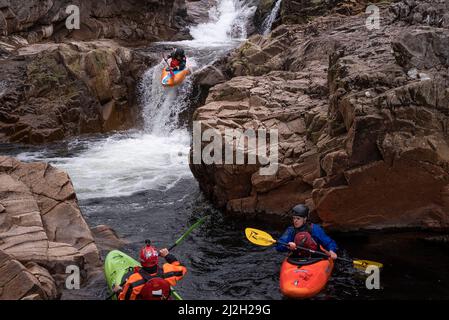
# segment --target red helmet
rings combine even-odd
[[[158,252],[155,247],[152,246],[147,244],[146,246],[141,249],[140,254],[140,262],[143,267],[152,267],[158,264]]]

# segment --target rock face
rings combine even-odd
[[[200,4],[190,6],[192,17],[187,18],[187,8],[184,0],[121,0],[117,1],[65,0],[24,1],[5,0],[0,2],[0,116],[0,142],[27,143],[44,143],[82,134],[123,130],[138,126],[142,118],[136,95],[136,87],[141,75],[156,61],[138,49],[128,49],[120,45],[147,45],[152,41],[186,39],[190,37],[185,27],[188,20],[200,19],[200,11],[206,7]],[[80,28],[69,30],[65,22],[75,23],[78,7]]]
[[[140,115],[135,93],[137,83],[141,75],[153,61],[148,57],[139,54],[135,51],[122,47],[111,41],[97,41],[93,42],[68,42],[60,44],[38,44],[20,48],[17,55],[0,62],[1,70],[0,79],[0,141],[31,143],[39,143],[57,140],[79,134],[124,129],[134,126]]]
[[[201,189],[219,206],[231,214],[275,220],[286,216],[287,211],[296,203],[307,203],[313,210],[313,217],[332,229],[347,230],[376,228],[417,227],[437,229],[449,227],[449,136],[447,131],[449,100],[448,30],[443,24],[445,11],[433,8],[429,0],[425,9],[414,1],[403,1],[391,5],[381,4],[380,29],[369,30],[366,26],[367,15],[345,16],[333,13],[301,25],[283,25],[273,31],[269,37],[254,36],[230,56],[225,74],[231,74],[233,78],[212,88],[204,106],[195,111],[194,120],[202,122],[202,128],[214,128],[223,136],[225,129],[276,129],[279,135],[279,168],[275,175],[260,175],[259,170],[262,165],[191,164],[191,169],[200,184]],[[438,15],[439,26],[429,26],[428,20],[411,18],[413,10]],[[202,142],[203,151],[209,142]]]
[[[375,0],[370,1],[362,0],[317,0],[313,1],[309,0],[281,0],[280,10],[279,15],[276,19],[273,25],[273,28],[280,25],[299,24],[307,23],[315,18],[326,15],[331,13],[351,16],[363,12],[369,4],[377,3],[383,1]],[[259,30],[260,34],[263,30],[263,23],[270,14],[277,0],[261,0],[258,5],[257,9],[254,16],[254,23]]]
[[[0,277],[0,300],[15,300],[19,299],[28,300],[35,300],[52,299],[56,298],[56,288],[53,280],[46,270],[34,264],[28,269],[18,261],[0,250],[0,270],[2,271]]]
[[[81,214],[72,184],[67,174],[45,163],[23,163],[8,157],[0,157],[0,266],[4,266],[6,272],[1,271],[0,280],[0,299],[18,299],[35,294],[42,299],[52,299],[58,296],[67,276],[65,267],[73,265],[80,269],[82,280],[86,278],[86,272],[93,272],[101,266],[99,254],[91,232]]]
[[[399,1],[393,4],[391,8],[397,18],[410,24],[423,24],[436,27],[449,28],[449,2],[444,0],[439,1],[431,0],[422,0],[420,1]]]
[[[113,250],[120,249],[125,246],[127,242],[119,238],[115,231],[109,227],[105,225],[99,225],[91,229],[93,235],[97,246],[101,250],[109,251]]]
[[[133,41],[143,40],[148,41],[169,40],[187,36],[187,30],[182,31],[186,25],[183,19],[186,15],[186,9],[184,0],[127,0],[111,1],[101,0],[97,1],[87,0],[33,0],[29,1],[3,0],[0,4],[0,35],[7,36],[20,33],[30,42],[37,42],[48,38],[59,39],[68,38],[82,40],[93,40],[101,38],[117,39],[125,41]],[[65,21],[73,22],[71,15],[75,13],[70,6],[77,6],[79,10],[80,30],[67,30]]]
[[[196,24],[205,23],[209,20],[209,12],[213,7],[217,5],[217,0],[197,0],[189,1],[191,0],[186,0],[187,17],[190,23]]]

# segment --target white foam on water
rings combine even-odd
[[[140,102],[143,108],[144,128],[141,132],[124,134],[116,134],[99,141],[74,140],[71,144],[70,149],[76,149],[77,144],[87,144],[80,153],[66,157],[57,157],[49,155],[44,152],[23,152],[16,157],[23,161],[47,161],[69,173],[79,198],[84,199],[127,196],[139,192],[147,190],[166,190],[172,188],[180,179],[192,177],[188,164],[188,156],[190,148],[190,135],[186,128],[179,128],[178,118],[180,113],[187,107],[187,98],[192,88],[192,83],[186,80],[183,84],[176,88],[162,88],[160,78],[163,63],[156,66],[149,69],[144,75],[139,86]],[[194,59],[190,66],[196,65]]]
[[[20,153],[17,158],[23,161],[38,160],[50,161],[56,167],[66,170],[70,176],[80,199],[125,196],[150,189],[157,190],[165,190],[171,188],[181,179],[192,177],[188,165],[188,155],[190,147],[190,136],[186,130],[175,130],[168,136],[162,136],[146,133],[136,133],[128,136],[114,135],[102,141],[89,143],[87,149],[73,157],[58,157],[46,158],[44,153]]]
[[[256,6],[251,6],[240,0],[223,0],[209,10],[209,22],[196,25],[190,28],[190,33],[194,40],[185,41],[181,41],[180,44],[200,47],[204,47],[223,46],[227,44],[232,44],[237,42],[235,41],[244,41],[247,37],[247,23],[256,10]]]
[[[165,66],[165,62],[163,60],[158,66],[149,69],[145,72],[139,85],[139,92],[141,103],[143,107],[144,129],[146,132],[161,136],[168,135],[179,126],[179,116],[188,106],[188,98],[193,86],[192,77],[187,77],[184,81],[182,85],[173,88],[169,87],[164,87],[160,84],[162,71]],[[189,58],[187,61],[187,67],[193,72],[197,66],[195,58]]]
[[[77,150],[77,144],[83,144],[82,151],[66,157],[57,157],[45,152],[19,154],[17,158],[27,161],[36,160],[49,162],[69,173],[79,198],[84,199],[107,197],[121,197],[148,190],[168,190],[177,184],[182,179],[192,177],[188,163],[188,156],[190,148],[190,135],[187,129],[180,127],[179,116],[188,106],[188,101],[193,87],[190,76],[177,88],[162,88],[160,76],[166,62],[162,61],[157,65],[147,70],[141,80],[138,89],[144,123],[144,129],[136,133],[116,134],[102,140],[73,140],[70,149]],[[211,11],[211,22],[190,28],[195,40],[184,42],[173,42],[177,46],[184,45],[194,47],[197,54],[201,54],[201,48],[207,48],[236,46],[236,40],[246,38],[246,23],[250,14],[254,13],[255,8],[250,8],[238,0],[221,0],[215,9]],[[197,62],[195,57],[190,56],[187,61],[188,68],[195,71]]]

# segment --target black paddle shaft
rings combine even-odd
[[[329,256],[325,253],[300,246],[296,246],[296,250],[300,249],[301,250],[307,251],[307,252],[323,256],[329,258]],[[353,263],[353,261],[351,260],[339,257],[336,258],[339,260],[341,260],[347,262]],[[289,247],[289,246],[287,243],[276,241],[282,245]]]

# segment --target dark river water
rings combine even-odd
[[[135,258],[145,239],[151,239],[158,248],[171,246],[189,226],[205,215],[211,216],[183,242],[172,251],[188,269],[188,275],[177,285],[177,292],[185,299],[282,299],[279,289],[279,275],[280,265],[285,256],[270,247],[259,247],[250,243],[244,235],[244,228],[252,227],[264,230],[277,237],[283,232],[283,227],[271,226],[266,223],[228,218],[213,208],[200,192],[198,184],[192,176],[187,175],[174,183],[169,189],[145,190],[128,195],[80,199],[80,206],[84,216],[90,226],[105,224],[111,227],[129,243],[122,250]],[[381,289],[367,290],[365,283],[367,275],[360,271],[353,269],[350,263],[337,262],[333,274],[325,290],[313,299],[449,299],[449,247],[422,241],[423,237],[433,235],[421,232],[373,232],[345,233],[331,234],[341,249],[341,256],[379,261],[384,264],[380,279]],[[105,139],[103,136],[84,139],[84,147],[69,142],[37,148],[9,145],[0,146],[1,154],[15,155],[21,158],[36,153],[57,165],[61,159],[77,159],[94,142]],[[80,291],[64,291],[62,299],[103,299],[108,295],[104,278],[100,276],[93,279]],[[108,252],[102,252],[103,259]]]
[[[283,230],[261,223],[228,219],[211,207],[198,190],[197,183],[192,179],[186,179],[179,182],[168,194],[163,192],[145,192],[127,197],[102,199],[81,202],[82,210],[90,225],[106,224],[112,227],[131,243],[123,251],[135,257],[144,239],[151,238],[158,247],[168,247],[192,224],[204,215],[211,215],[210,219],[172,252],[188,267],[188,274],[180,283],[177,288],[178,293],[185,299],[282,299],[278,286],[280,265],[285,255],[276,252],[273,248],[257,247],[247,240],[244,234],[245,227],[253,227],[265,230],[274,236],[279,236]],[[341,248],[343,256],[374,260],[385,264],[380,277],[381,290],[367,290],[365,283],[367,275],[344,262],[337,262],[333,275],[324,291],[313,299],[449,299],[449,260],[448,249],[419,240],[425,234],[414,232],[392,233],[360,233],[334,234],[333,236]],[[100,280],[97,288],[89,288],[86,298],[102,298],[106,294],[104,283]]]

